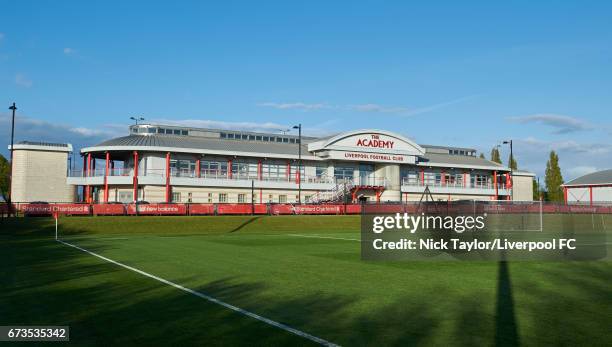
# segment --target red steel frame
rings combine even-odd
[[[170,152],[166,152],[166,180],[165,199],[168,204],[170,201],[171,195],[170,176]]]
[[[104,203],[108,203],[108,198],[109,194],[108,187],[109,164],[110,158],[110,154],[107,150],[106,154],[105,163],[105,167],[104,186]]]
[[[134,150],[133,154],[134,158],[134,165],[133,186],[133,201],[136,202],[138,198],[138,165],[139,167],[138,158],[138,152]]]

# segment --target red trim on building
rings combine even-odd
[[[494,194],[495,200],[498,200],[499,197],[498,192],[497,176],[497,172],[495,169],[493,172],[493,181],[495,192],[495,196]]]
[[[232,163],[233,165],[232,159],[228,159],[228,162],[227,167],[228,165],[227,172],[227,177],[230,179],[232,179]]]
[[[421,168],[420,171],[420,175],[421,185],[424,185],[424,168]]]
[[[200,159],[199,157],[196,161],[196,176],[197,178],[201,178],[201,172],[200,163]]]
[[[593,186],[589,187],[589,192],[590,206],[594,205],[593,204],[593,187],[591,187]]]
[[[133,186],[133,200],[135,203],[138,199],[138,168],[139,164],[138,160],[138,153],[139,152],[135,151],[133,152],[134,158],[134,165]]]
[[[446,182],[445,171],[443,170],[441,170],[441,185],[444,186]]]
[[[89,177],[91,173],[91,153],[88,153],[87,156],[86,177]],[[85,198],[85,202],[87,203],[91,203],[91,191],[89,183],[87,186],[86,184]]]
[[[105,163],[105,167],[104,186],[104,203],[108,203],[108,198],[109,194],[108,187],[109,164],[110,158],[110,154],[107,150],[106,154]]]
[[[258,180],[262,180],[262,162],[260,159],[258,162],[257,170],[258,170],[257,172]]]
[[[168,204],[170,201],[171,196],[170,177],[170,152],[167,152],[166,157],[166,184],[165,199]]]
[[[564,197],[564,201],[567,206],[568,200],[568,191],[567,187],[563,187]]]

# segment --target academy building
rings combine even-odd
[[[39,201],[60,202],[71,200],[91,203],[132,202],[137,201],[177,203],[262,203],[391,202],[420,200],[427,186],[434,200],[532,200],[532,174],[524,171],[511,171],[505,166],[477,157],[475,149],[444,146],[420,145],[408,138],[393,132],[373,129],[357,130],[320,138],[281,134],[146,124],[129,126],[129,135],[116,138],[80,150],[84,169],[70,170],[64,165],[56,165],[53,171],[35,163],[19,164],[20,158],[48,162],[45,153],[54,160],[67,161],[70,146],[54,144],[16,144],[16,165],[25,169],[14,173],[28,178],[35,172],[56,177],[52,181],[57,185],[57,177],[64,179],[71,194],[57,187],[40,196],[33,192],[14,192],[15,202]],[[18,190],[28,186],[24,183],[12,186]],[[27,151],[34,151],[36,156],[28,155]]]

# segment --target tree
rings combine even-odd
[[[480,156],[478,156],[482,159],[485,159],[485,157],[484,153],[480,153]]]
[[[532,182],[533,195],[533,199],[535,200],[539,200],[540,198],[541,193],[541,189],[539,184],[537,180],[534,178]]]
[[[3,198],[5,202],[8,198],[9,180],[10,170],[10,166],[6,158],[0,154],[0,194],[2,198]]]
[[[517,170],[518,168],[517,162],[513,156],[514,155],[510,155],[508,161],[509,165],[512,170]]]
[[[491,161],[501,164],[502,162],[500,155],[500,153],[498,147],[494,147],[491,151]]]
[[[561,172],[558,161],[559,161],[558,155],[553,151],[551,151],[546,167],[545,178],[545,182],[547,193],[547,200],[559,202],[564,201],[564,197],[562,188],[563,180]]]

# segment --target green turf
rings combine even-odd
[[[246,217],[135,217],[63,218],[59,226],[64,239],[105,256],[218,298],[227,302],[333,342],[345,345],[517,345],[612,345],[609,329],[612,324],[612,262],[527,262],[507,263],[485,262],[362,262],[359,254],[359,227],[359,216],[300,216]],[[308,341],[109,263],[53,241],[52,220],[44,218],[3,221],[0,239],[2,295],[0,299],[0,325],[19,324],[71,325],[72,344],[87,345],[131,344],[154,345],[164,341],[166,345],[243,344],[304,344]],[[318,235],[331,238],[302,237]]]

